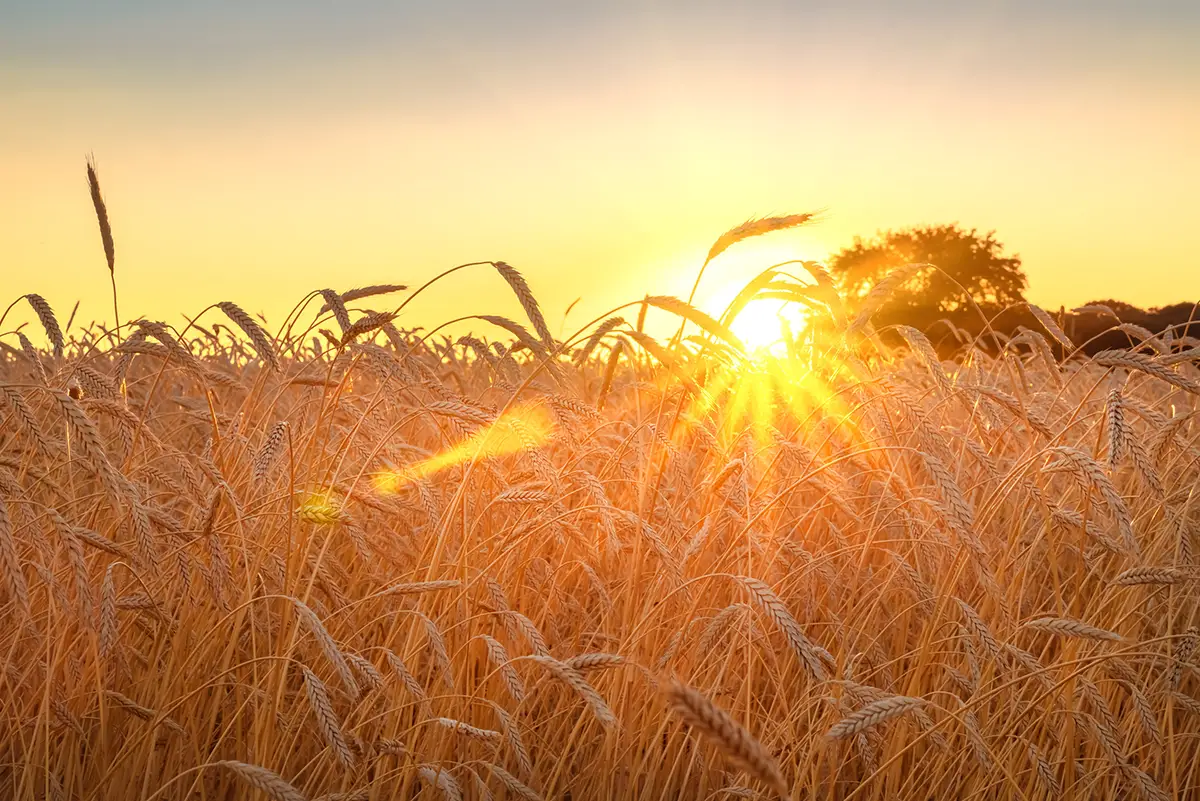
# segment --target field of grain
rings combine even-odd
[[[818,266],[791,290],[812,309],[808,339],[773,357],[747,358],[723,324],[672,298],[640,300],[569,335],[552,335],[524,278],[502,262],[462,268],[501,272],[529,319],[475,318],[470,337],[401,329],[390,312],[413,293],[393,287],[313,292],[270,330],[230,302],[206,308],[187,329],[136,319],[114,332],[60,325],[39,295],[25,296],[44,325],[0,337],[0,651],[0,785],[11,799],[672,799],[1185,798],[1200,791],[1200,680],[1197,676],[1198,342],[1157,337],[1137,351],[1075,355],[1051,316],[997,352],[964,340],[944,362],[918,331],[875,332],[868,319],[888,288],[847,306]],[[675,340],[643,334],[646,313],[687,326]],[[750,288],[781,293],[778,274]]]

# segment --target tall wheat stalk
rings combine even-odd
[[[117,298],[117,287],[115,279],[115,249],[111,226],[105,202],[102,195],[93,157],[88,156],[86,170],[90,194],[99,227],[104,252],[112,286],[114,317],[114,332],[120,332],[120,319]]]

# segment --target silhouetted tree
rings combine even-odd
[[[924,269],[892,293],[884,309],[884,317],[897,321],[909,318],[918,325],[932,314],[957,311],[965,300],[960,284],[980,306],[994,308],[1022,302],[1027,282],[1019,256],[1006,256],[993,231],[981,236],[975,229],[965,230],[956,224],[923,226],[896,231],[887,231],[870,240],[856,237],[852,245],[833,256],[829,266],[851,298],[864,295],[888,273],[909,263],[930,263],[941,269]]]
[[[1113,299],[1092,300],[1080,308],[1097,307],[1106,307],[1114,312],[1121,321],[1141,324],[1146,312],[1137,306],[1121,301]]]
[[[1170,331],[1170,340],[1184,347],[1193,347],[1200,336],[1200,304],[1183,302],[1161,307],[1141,308],[1122,301],[1108,299],[1089,302],[1069,315],[1069,332],[1073,339],[1090,353],[1103,349],[1124,348],[1140,346],[1141,336],[1138,331],[1119,328],[1120,324],[1130,324],[1157,334]],[[1116,316],[1107,314],[1110,309]]]

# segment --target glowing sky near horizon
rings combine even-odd
[[[0,7],[0,301],[39,291],[65,316],[79,298],[81,321],[111,317],[107,272],[84,180],[84,155],[94,152],[114,225],[123,314],[172,320],[227,299],[278,322],[307,290],[388,282],[420,283],[448,266],[481,259],[503,259],[524,272],[556,329],[569,302],[581,297],[566,330],[644,293],[686,295],[702,256],[719,233],[751,216],[824,209],[818,224],[733,249],[714,264],[699,298],[710,311],[771,260],[818,257],[880,229],[949,221],[990,231],[1025,260],[1032,300],[1050,308],[1112,297],[1145,306],[1200,299],[1200,227],[1194,223],[1200,179],[1200,3],[1121,3],[447,2],[18,2]],[[426,326],[467,314],[520,312],[495,273],[462,271],[412,304],[403,322]]]

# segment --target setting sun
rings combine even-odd
[[[736,317],[729,327],[742,341],[749,351],[773,350],[787,341],[796,337],[804,327],[806,320],[804,312],[795,305],[773,300],[756,300],[750,302]]]

